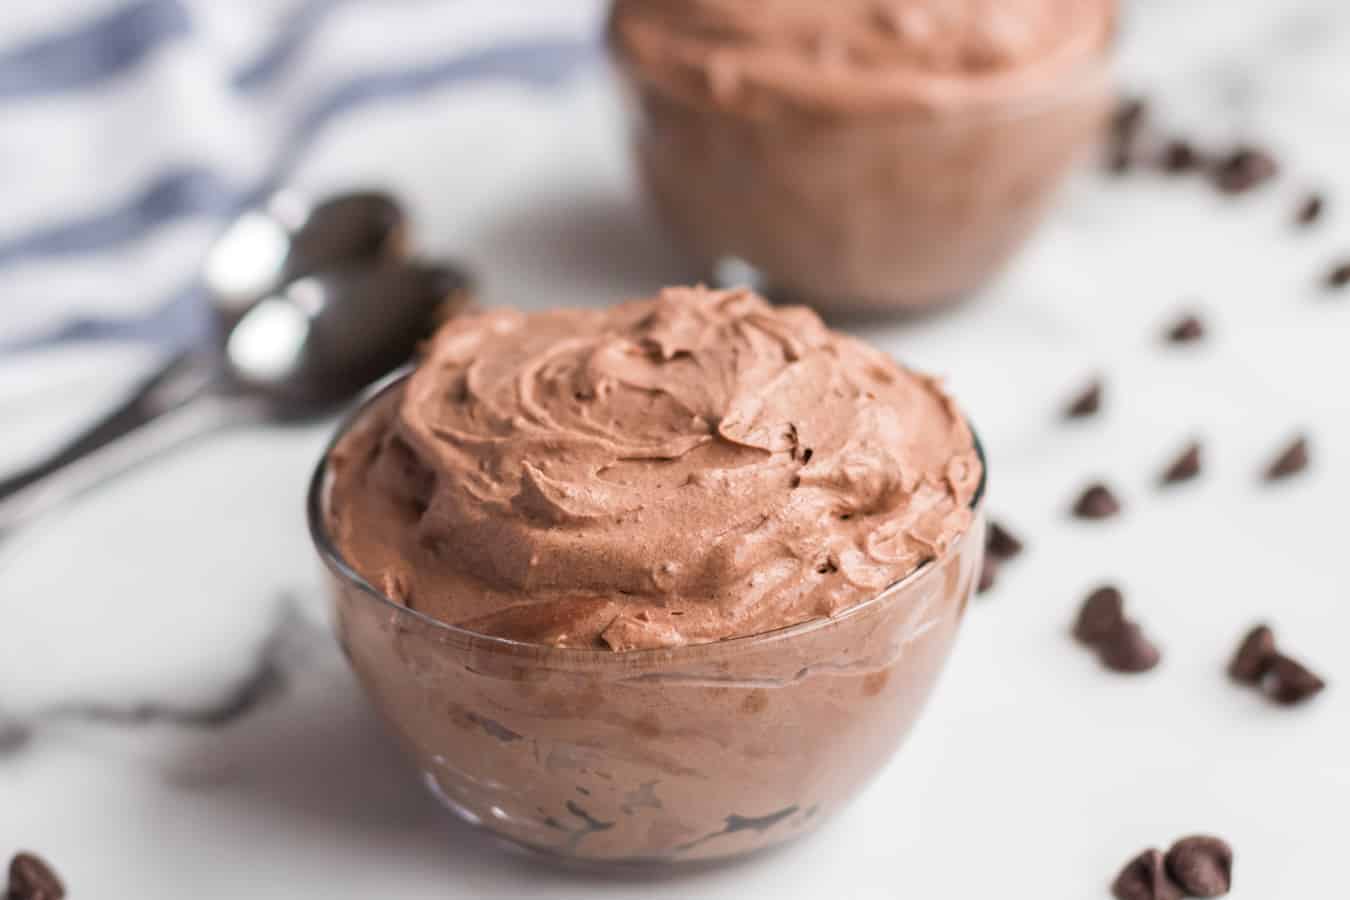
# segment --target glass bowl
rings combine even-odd
[[[983,480],[973,502],[975,520],[947,552],[880,594],[837,615],[758,635],[699,645],[627,652],[558,648],[497,638],[442,623],[385,597],[345,561],[327,530],[330,444],[314,473],[307,503],[312,540],[329,574],[338,638],[361,683],[434,794],[459,817],[515,844],[557,857],[599,863],[674,863],[736,856],[781,843],[806,832],[849,801],[887,762],[915,722],[943,666],[977,579],[984,550]],[[377,387],[339,429],[334,444],[367,410],[399,387],[404,373]]]
[[[1006,95],[942,107],[823,111],[782,108],[741,110],[715,104],[698,92],[649,74],[625,55],[611,21],[609,47],[625,97],[638,173],[654,211],[690,262],[716,284],[724,271],[783,301],[806,303],[826,313],[863,316],[921,312],[950,303],[973,292],[1001,269],[1032,234],[1066,176],[1100,138],[1112,109],[1111,40],[1074,70],[1021,81]]]

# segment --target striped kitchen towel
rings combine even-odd
[[[327,170],[341,169],[344,152],[367,159],[379,143],[400,140],[383,128],[359,131],[362,118],[378,117],[384,108],[436,100],[435,114],[446,118],[446,96],[467,85],[506,81],[537,88],[558,84],[596,57],[600,0],[82,0],[7,0],[0,28],[0,377],[27,351],[81,340],[128,338],[161,344],[192,339],[202,319],[194,274],[209,241],[236,210],[287,179],[315,153],[324,153]],[[325,142],[324,134],[355,129],[361,141]]]

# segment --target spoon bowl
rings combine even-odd
[[[254,305],[229,332],[224,341],[224,376],[234,392],[257,396],[269,405],[273,418],[306,418],[329,411],[347,401],[377,379],[408,361],[417,347],[439,323],[460,311],[468,304],[471,289],[465,274],[449,266],[424,263],[408,263],[395,266],[368,267],[347,265],[301,279]]]
[[[209,250],[203,268],[203,282],[210,296],[220,332],[228,331],[252,306],[287,283],[315,274],[335,265],[370,264],[400,260],[406,256],[409,229],[406,215],[394,197],[379,191],[362,191],[333,196],[312,207],[297,191],[286,189],[272,194],[260,207],[243,212],[229,225]]]

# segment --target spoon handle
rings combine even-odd
[[[138,428],[202,390],[205,385],[197,375],[206,368],[205,362],[191,352],[182,352],[173,356],[153,375],[141,382],[127,398],[68,443],[46,458],[5,478],[0,480],[0,502],[57,472],[109,443]]]
[[[0,482],[0,539],[51,509],[196,436],[205,434],[250,416],[250,410],[236,401],[209,393],[212,369],[208,362],[190,353],[172,358],[158,373],[143,383],[126,401],[52,456]]]

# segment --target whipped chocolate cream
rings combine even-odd
[[[1020,93],[1041,91],[1047,82],[1099,56],[1114,32],[1116,0],[729,0],[617,0],[612,19],[612,39],[638,73],[679,96],[745,112],[768,113],[784,107],[834,115],[928,109],[940,111],[962,104],[1000,102]]]
[[[500,310],[454,319],[436,335],[411,379],[347,433],[331,456],[330,530],[347,561],[390,598],[439,619],[480,633],[555,646],[627,650],[674,646],[754,634],[845,611],[938,557],[972,524],[970,503],[982,475],[970,430],[940,385],[852,338],[830,331],[807,309],[774,307],[751,292],[676,288],[606,310],[565,310],[531,314]]]

